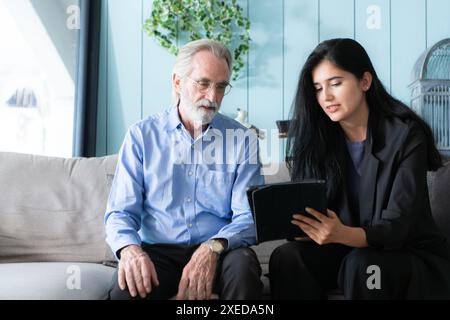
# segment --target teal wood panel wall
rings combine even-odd
[[[245,60],[246,66],[240,78],[233,82],[233,90],[223,100],[222,113],[235,117],[237,107],[246,110],[249,116],[249,122],[263,129],[276,129],[275,120],[288,119],[300,70],[308,55],[320,41],[337,37],[348,37],[356,39],[366,48],[385,87],[396,97],[409,104],[411,73],[414,63],[423,51],[441,39],[450,37],[450,1],[446,0],[238,0],[251,22],[251,33],[252,41],[250,51]],[[152,0],[102,0],[102,23],[100,65],[100,79],[98,103],[97,156],[118,152],[127,128],[135,122],[170,106],[171,92],[171,71],[175,59],[144,33],[142,27],[146,18],[151,14]],[[268,152],[267,143],[263,143],[263,152]],[[268,157],[267,161],[277,161]]]

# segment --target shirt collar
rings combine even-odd
[[[182,125],[181,120],[178,113],[178,107],[173,106],[169,111],[168,120],[166,124],[166,129],[167,131],[171,131],[177,128]]]

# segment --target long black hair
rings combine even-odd
[[[339,123],[331,121],[319,105],[312,79],[312,70],[324,60],[328,60],[344,71],[351,72],[357,79],[361,79],[366,71],[372,75],[372,84],[366,93],[366,97],[371,116],[382,114],[387,117],[398,117],[402,119],[410,119],[415,121],[423,128],[427,142],[428,168],[434,171],[442,165],[441,157],[435,146],[433,135],[429,126],[407,106],[390,95],[383,86],[375,71],[371,61],[365,49],[356,41],[352,39],[333,39],[321,42],[309,56],[302,69],[299,79],[296,94],[291,113],[291,120],[287,142],[286,155],[287,164],[291,174],[292,180],[299,180],[307,178],[318,178],[327,180],[328,196],[334,196],[342,180],[342,171],[338,159],[338,150],[341,146],[342,132]]]

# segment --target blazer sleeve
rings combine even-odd
[[[427,175],[427,148],[425,136],[422,129],[415,124],[409,132],[399,153],[398,164],[394,177],[387,206],[381,213],[381,219],[368,227],[364,227],[366,234],[366,238],[369,246],[387,249],[397,249],[403,247],[406,242],[410,230],[418,218],[427,209],[426,201],[428,201],[426,173]]]

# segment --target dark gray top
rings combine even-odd
[[[361,168],[364,156],[365,146],[366,145],[365,140],[361,141],[353,142],[346,139],[347,150],[350,157],[347,162],[347,187],[349,199],[348,198],[352,217],[356,225],[359,225],[360,221],[359,216],[359,192],[360,188]]]

